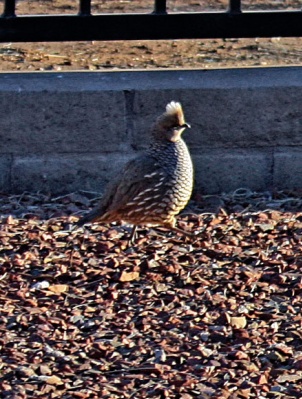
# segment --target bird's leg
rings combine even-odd
[[[179,228],[175,226],[176,224],[176,220],[174,217],[169,223],[165,223],[164,227],[168,228],[169,229],[182,234],[188,237],[193,238],[197,236],[193,233]]]
[[[129,248],[132,244],[133,245],[137,235],[136,233],[137,227],[138,226],[134,225],[133,226],[128,242],[128,246]]]
[[[178,232],[186,236],[192,238],[197,236],[195,234],[179,228],[175,227],[170,227],[170,229],[176,232]]]
[[[185,236],[191,238],[197,237],[196,236],[195,234],[179,228],[170,226],[171,225],[162,225],[164,226],[159,226],[168,230],[173,231],[180,233]],[[155,230],[157,230],[162,233],[164,232],[159,229],[161,228],[155,228]]]

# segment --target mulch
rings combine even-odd
[[[3,215],[0,232],[0,345],[1,349],[0,396],[6,399],[41,398],[159,398],[213,398],[217,399],[274,398],[300,398],[302,394],[302,314],[301,244],[302,228],[302,209],[299,193],[254,193],[242,188],[233,193],[219,196],[196,196],[187,209],[179,218],[179,226],[195,232],[197,236],[192,239],[165,230],[141,228],[135,246],[128,248],[129,227],[115,224],[110,226],[94,224],[82,229],[74,228],[74,221],[97,201],[97,193],[78,192],[55,198],[43,194],[24,193],[18,196],[1,195],[0,202]]]

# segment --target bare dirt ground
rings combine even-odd
[[[212,68],[258,66],[287,65],[297,65],[302,63],[302,38],[282,38],[256,39],[158,41],[108,42],[42,43],[5,43],[0,45],[0,71],[52,71],[89,70],[175,68]],[[78,12],[77,2],[69,0],[43,0],[39,1],[25,0],[20,0],[17,5],[17,11],[19,15],[28,14],[65,13],[74,14]],[[152,12],[153,0],[141,1],[113,0],[92,2],[92,9],[93,13],[110,12]],[[169,11],[186,11],[195,12],[205,10],[227,10],[227,0],[212,0],[208,2],[195,0],[179,1],[181,0],[168,1]],[[278,1],[280,0],[264,1],[243,1],[243,10],[268,9],[301,9],[301,0]]]

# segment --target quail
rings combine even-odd
[[[129,242],[133,243],[137,225],[162,226],[191,236],[191,234],[176,227],[176,221],[175,217],[187,204],[191,196],[193,185],[193,165],[188,149],[182,138],[182,134],[185,129],[191,127],[185,121],[181,103],[172,101],[167,105],[164,113],[159,116],[151,128],[150,134],[151,138],[148,150],[141,155],[128,162],[124,168],[106,189],[105,193],[97,207],[76,222],[78,226],[93,222],[108,223],[116,221],[123,221],[133,225],[131,236]]]

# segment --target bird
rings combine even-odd
[[[193,166],[191,157],[186,144],[182,138],[182,134],[186,128],[190,128],[189,124],[185,122],[182,106],[179,102],[171,101],[166,106],[165,112],[157,118],[150,129],[150,142],[147,150],[128,162],[117,176],[107,187],[104,194],[99,203],[92,211],[80,218],[76,224],[80,227],[88,223],[99,223],[124,222],[134,225],[128,242],[129,245],[134,243],[137,225],[143,225],[164,227],[192,237],[191,233],[176,227],[176,216],[187,204],[191,196],[193,188]]]

